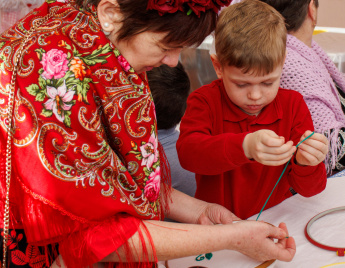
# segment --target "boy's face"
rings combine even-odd
[[[277,67],[271,73],[261,76],[252,74],[251,72],[244,74],[242,70],[232,66],[222,66],[213,62],[218,78],[223,79],[224,86],[229,99],[243,111],[248,114],[253,115],[258,115],[264,107],[274,100],[278,92],[283,65]]]

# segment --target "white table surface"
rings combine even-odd
[[[297,252],[292,262],[282,262],[278,261],[274,264],[274,268],[283,268],[287,267],[294,268],[305,268],[324,267],[331,264],[345,262],[345,257],[338,257],[335,252],[322,249],[315,246],[308,241],[304,234],[305,227],[309,220],[316,215],[326,210],[337,207],[345,206],[345,176],[329,178],[325,190],[318,195],[309,198],[305,198],[297,194],[286,200],[280,204],[263,212],[259,219],[270,223],[276,226],[281,222],[286,222],[291,237],[293,236],[297,245]],[[185,268],[193,266],[200,266],[210,268],[225,268],[229,267],[252,268],[260,264],[236,252],[223,250],[225,251],[213,252],[213,256],[210,261],[205,258],[203,261],[196,262],[194,257],[183,258],[174,260],[168,262],[169,268]],[[312,234],[321,242],[334,246],[345,247],[345,211],[343,211],[320,219],[312,225]],[[257,215],[248,219],[256,220]],[[345,267],[345,266],[336,265],[331,267]]]

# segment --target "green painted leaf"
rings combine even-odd
[[[159,161],[155,162],[152,166],[152,168],[156,169],[158,166],[159,168],[160,162],[161,161]]]
[[[36,49],[35,51],[38,55],[39,59],[42,60],[43,55],[45,52],[46,51],[42,48],[38,48],[40,49]]]
[[[50,86],[54,86],[53,81],[49,79],[47,79],[46,82],[46,84]]]
[[[32,84],[27,87],[26,88],[27,91],[30,95],[35,96],[39,93],[40,89],[38,85],[36,84]]]
[[[148,167],[144,167],[143,170],[146,176],[146,177],[150,177],[149,176],[151,173],[152,172],[148,169],[146,168]]]
[[[52,116],[53,115],[53,111],[52,110],[48,110],[44,108],[43,109],[41,113],[43,116],[48,117]]]
[[[66,112],[70,112],[69,111],[65,111],[65,112],[64,124],[68,127],[72,126],[71,125],[71,120],[69,116],[69,115],[66,114]]]
[[[0,42],[0,49],[4,46],[5,42]]]
[[[41,90],[43,91],[38,92],[37,96],[36,94],[36,99],[34,100],[38,101],[43,102],[46,96],[45,91]]]
[[[63,85],[64,81],[64,78],[61,78],[57,80],[56,84],[56,88],[57,88]]]
[[[39,84],[39,87],[42,89],[46,89],[46,85],[47,87],[46,82],[46,81],[47,80],[43,79],[40,75],[38,80]]]
[[[97,60],[84,58],[83,61],[84,61],[86,65],[92,66],[96,64],[97,62]]]

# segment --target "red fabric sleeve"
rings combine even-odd
[[[295,154],[291,160],[291,167],[288,178],[289,183],[295,191],[303,196],[308,197],[312,196],[321,192],[325,189],[327,181],[327,176],[325,166],[322,162],[316,166],[301,166],[295,163]],[[295,101],[296,112],[295,115],[293,128],[291,134],[291,140],[293,140],[296,146],[300,140],[300,138],[307,130],[314,131],[312,119],[309,111],[307,106],[302,97]]]

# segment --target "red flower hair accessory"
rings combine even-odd
[[[178,11],[184,11],[186,7],[187,11],[188,9],[187,15],[193,12],[199,17],[201,12],[205,12],[207,10],[211,9],[215,12],[218,13],[221,7],[226,6],[230,4],[232,0],[149,0],[147,8],[149,10],[157,10],[161,16],[167,13],[174,13]]]

